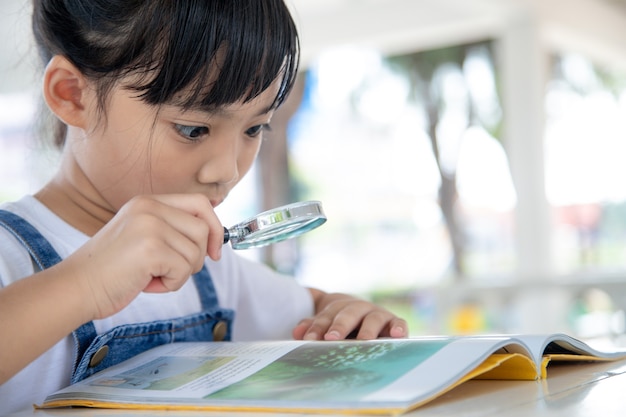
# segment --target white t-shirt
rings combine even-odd
[[[221,260],[216,262],[207,258],[206,263],[214,284],[221,307],[235,310],[235,319],[232,332],[233,340],[291,339],[291,331],[298,321],[313,314],[313,303],[309,291],[300,285],[292,278],[278,274],[263,264],[254,262],[237,255],[229,246],[224,245]],[[40,404],[47,395],[69,384],[74,358],[73,336],[69,335],[0,387],[0,415],[29,407],[33,404]],[[120,324],[135,323],[178,317],[195,313],[202,310],[193,280],[189,280],[179,291],[163,294],[141,294],[124,310],[106,319],[94,321],[97,332],[102,333]],[[0,207],[19,215],[28,221],[46,238],[61,257],[66,258],[90,238],[67,224],[32,196],[26,196],[17,202],[4,204]],[[29,254],[8,231],[0,226],[0,288],[34,273],[34,269]]]

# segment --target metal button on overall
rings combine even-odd
[[[223,341],[226,335],[228,326],[226,322],[224,321],[218,321],[213,328],[213,340],[216,341]]]
[[[105,345],[101,347],[92,355],[89,364],[90,367],[94,367],[100,364],[104,359],[107,355],[109,351],[109,346]]]

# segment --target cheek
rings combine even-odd
[[[246,145],[239,156],[238,161],[238,168],[240,179],[245,176],[251,168],[259,153],[261,145],[261,141],[251,143]]]
[[[155,155],[159,149],[152,144],[153,139],[148,135],[141,135],[139,131],[124,135],[118,134],[107,138],[109,145],[107,155],[104,151],[98,155],[99,160],[95,163],[100,165],[102,189],[108,200],[118,209],[128,201],[138,195],[152,194],[159,185],[160,178],[167,176],[162,171],[167,172],[168,162],[159,163]]]
[[[102,177],[101,186],[102,192],[107,198],[111,205],[118,209],[135,196],[143,194],[149,194],[151,186],[147,167],[148,163],[144,157],[138,156],[132,161],[128,154],[125,159],[121,159],[118,163],[112,163],[107,171],[106,175]]]
[[[127,201],[135,195],[142,193],[148,183],[146,175],[148,163],[145,152],[140,150],[138,142],[135,146],[128,146],[129,138],[107,132],[98,132],[98,134],[93,133],[83,139],[71,141],[71,151],[76,163],[87,180],[112,207],[118,209]]]
[[[201,163],[191,155],[179,152],[175,147],[158,146],[157,142],[145,157],[149,162],[149,167],[145,176],[150,184],[150,193],[160,194],[183,192],[193,181],[197,170]]]

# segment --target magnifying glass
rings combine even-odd
[[[224,243],[230,242],[233,249],[245,249],[264,246],[295,237],[316,228],[326,222],[326,217],[319,201],[304,201],[290,204],[263,212],[230,228],[224,228]]]

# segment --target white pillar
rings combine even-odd
[[[510,161],[511,172],[517,193],[516,223],[517,269],[518,278],[522,280],[547,280],[553,271],[552,248],[552,224],[549,205],[545,194],[544,145],[545,93],[549,67],[549,56],[541,35],[541,21],[535,16],[523,12],[511,17],[501,38],[498,53],[500,69],[504,115],[504,145]]]

